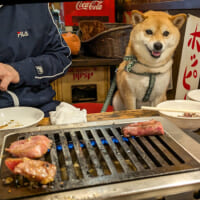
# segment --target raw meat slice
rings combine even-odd
[[[164,134],[164,130],[162,125],[161,122],[157,121],[152,119],[152,120],[140,122],[132,123],[123,127],[122,129],[122,133],[123,133],[125,137],[134,136],[141,136],[158,135],[162,135]]]
[[[37,136],[32,136],[28,138],[23,140],[19,140],[12,143],[9,148],[4,149],[14,156],[19,157],[38,158],[42,157],[48,150],[51,146],[52,144],[52,140],[51,140],[47,137],[43,135],[35,135]]]

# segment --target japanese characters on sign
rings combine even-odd
[[[199,84],[200,70],[200,18],[190,15],[189,15],[186,26],[186,29],[184,39],[182,54],[179,70],[178,80],[177,84],[176,93],[176,99],[186,99],[188,91],[195,89],[197,89]]]

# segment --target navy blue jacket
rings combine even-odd
[[[43,110],[46,114],[50,111],[55,109],[59,102],[52,101],[55,94],[50,84],[50,82],[65,74],[68,68],[71,64],[71,52],[67,45],[61,37],[53,19],[47,3],[35,4],[25,4],[7,5],[0,8],[0,19],[1,23],[0,40],[0,62],[8,64],[14,67],[20,73],[20,82],[17,84],[10,84],[8,88],[9,92],[4,92],[0,91],[0,108],[14,106],[19,103],[20,106],[28,106],[37,107]]]

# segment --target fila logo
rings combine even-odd
[[[17,37],[19,38],[28,37],[29,35],[28,31],[19,31],[21,32],[17,32]]]

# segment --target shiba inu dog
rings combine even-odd
[[[156,11],[148,11],[144,13],[133,9],[132,14],[133,29],[131,32],[129,42],[127,46],[124,58],[116,73],[117,88],[118,88],[113,98],[113,103],[114,110],[124,110],[140,108],[143,105],[154,106],[163,101],[166,100],[166,92],[169,84],[172,71],[173,55],[180,39],[180,32],[179,30],[185,22],[186,18],[186,14],[171,15],[164,12]]]

